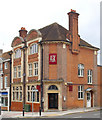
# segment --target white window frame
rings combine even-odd
[[[88,70],[87,74],[88,76],[87,75],[88,80],[88,84],[92,84],[92,70],[90,70],[92,69]]]
[[[33,66],[34,64],[34,76],[38,76],[38,62],[34,62]]]
[[[14,78],[17,78],[17,67],[14,67]],[[16,69],[15,70],[15,68],[16,68]]]
[[[18,66],[18,71],[17,69],[18,74],[18,78],[21,78],[21,66]],[[20,68],[20,69],[19,70],[19,68]]]
[[[83,98],[83,94],[84,96],[83,91],[83,86],[81,85],[79,86],[78,87],[78,100],[82,100]],[[79,95],[80,93],[80,97]],[[82,94],[82,98],[81,96]]]
[[[23,98],[22,90],[22,86],[13,86],[12,89],[12,93],[13,93],[12,97],[12,101],[22,102]],[[14,88],[14,89],[13,90],[13,88]],[[17,90],[17,88],[18,88],[18,89]],[[18,95],[17,96],[17,94],[18,94]],[[14,96],[13,97],[13,95],[14,95]]]
[[[3,77],[1,77],[1,89],[3,89]]]
[[[78,64],[78,77],[84,77],[84,64]]]
[[[31,103],[32,101],[32,86],[36,87],[35,88],[37,87],[33,85],[27,85],[27,102]],[[33,102],[35,103],[39,103],[40,101],[40,94],[38,92],[40,91],[33,91],[34,95],[33,101],[34,100]],[[28,86],[29,86],[29,90],[28,91]],[[28,95],[29,92],[29,97]],[[39,97],[39,101],[38,99]],[[28,99],[29,99],[29,100],[28,101]]]
[[[19,49],[18,48],[15,52],[15,58],[20,58],[21,56],[21,50]]]
[[[30,48],[30,54],[33,54],[38,53],[38,45],[39,44],[35,43],[31,45]]]
[[[28,70],[29,76],[30,78],[33,74],[33,67],[32,63],[30,63],[28,64],[28,68],[29,72]]]
[[[8,76],[5,76],[5,82],[4,83],[6,89],[8,86]]]
[[[8,62],[6,62],[4,64],[6,70],[8,67]]]

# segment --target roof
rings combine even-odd
[[[40,29],[39,30],[42,34],[42,41],[63,41],[70,42],[66,39],[66,35],[69,31],[65,28],[57,23],[52,23],[54,24],[51,24],[47,26]],[[82,39],[80,37],[80,46],[88,47],[96,49],[99,49],[95,47],[88,43]]]

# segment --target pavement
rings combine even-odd
[[[47,117],[60,116],[68,114],[80,113],[92,111],[96,111],[102,109],[98,107],[94,107],[92,108],[83,108],[71,109],[64,111],[59,111],[47,112],[43,112],[42,111],[41,116],[40,116],[39,112],[24,112],[24,117],[22,112],[14,111],[1,111],[0,119],[1,118],[36,118]]]

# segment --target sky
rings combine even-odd
[[[32,29],[39,29],[44,27],[55,22],[56,22],[61,25],[67,29],[69,29],[68,21],[68,17],[67,13],[70,12],[71,9],[76,10],[76,12],[80,14],[79,17],[78,22],[78,28],[80,37],[92,45],[100,48],[100,3],[102,0],[1,0],[0,3],[0,49],[3,49],[4,52],[11,50],[11,44],[14,38],[14,37],[19,36],[19,32],[18,31],[22,28],[20,27],[24,27],[29,31]],[[97,53],[100,54],[100,52]]]

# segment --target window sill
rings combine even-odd
[[[83,78],[85,76],[78,76],[79,78]]]
[[[87,83],[88,85],[92,85],[92,83]]]
[[[33,103],[31,102],[33,101],[26,101],[29,103]],[[34,103],[35,103],[39,104],[40,102],[32,102]]]
[[[79,101],[83,100],[83,98],[78,98]]]

